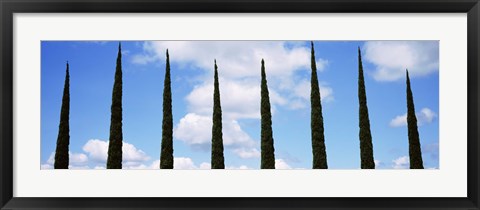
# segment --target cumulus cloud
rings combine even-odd
[[[292,169],[292,167],[282,159],[276,159],[275,162],[275,169]]]
[[[87,141],[87,143],[82,147],[83,151],[87,153],[90,158],[95,161],[101,162],[105,162],[107,161],[108,153],[108,143],[109,142],[96,139],[92,139]]]
[[[204,116],[193,113],[189,113],[181,119],[178,125],[174,128],[174,132],[173,134],[175,138],[186,143],[187,144],[204,150],[208,150],[211,143],[211,139],[212,119],[210,116]],[[250,148],[255,146],[255,141],[246,133],[242,130],[237,120],[222,120],[223,142],[225,147],[240,148]]]
[[[405,78],[405,70],[408,69],[411,77],[428,75],[430,73],[438,71],[439,65],[439,41],[368,41],[363,47],[365,60],[374,64],[376,68],[373,74],[375,80],[380,81],[393,81]]]
[[[185,157],[175,157],[174,160],[174,169],[210,169],[211,167],[210,163],[202,162],[198,167],[191,158]]]
[[[176,62],[202,69],[213,69],[213,59],[217,58],[217,63],[225,69],[224,74],[230,77],[236,77],[255,76],[259,75],[260,69],[260,59],[264,59],[271,75],[288,75],[297,70],[310,67],[310,47],[298,46],[287,47],[287,42],[279,41],[150,41],[143,44],[144,53],[137,56],[139,60],[152,62],[164,60],[166,49],[169,49],[170,59],[171,62]],[[319,58],[317,61],[317,70],[322,71],[328,63],[327,60]]]
[[[192,160],[193,159],[182,157],[176,157],[178,158],[174,158],[174,169],[197,169],[197,168]]]
[[[422,111],[416,113],[417,121],[417,125],[420,126],[430,123],[432,123],[437,116],[437,114],[430,109],[428,108],[424,108],[420,110]],[[390,122],[390,126],[393,127],[398,127],[407,126],[407,113],[405,113],[405,114],[397,116],[393,119]]]
[[[87,155],[86,155],[82,153],[73,153],[69,152],[69,161],[71,165],[80,166],[80,165],[84,165],[88,163],[88,159]]]
[[[86,169],[90,168],[89,165],[96,165],[92,168],[97,169],[105,169],[105,167],[108,155],[108,141],[105,141],[97,139],[89,139],[82,149],[86,153],[75,153],[69,152],[69,169]],[[133,145],[127,142],[123,142],[122,153],[122,167],[126,169],[147,168],[151,167],[144,165],[146,161],[150,160],[150,157],[143,151],[137,148]],[[54,158],[55,154],[53,151],[45,163],[41,164],[41,169],[53,169],[54,163]]]
[[[145,152],[137,148],[133,145],[127,142],[123,142],[122,151],[122,165],[125,165],[127,167],[131,167],[141,165],[145,161],[149,160],[150,158]],[[97,139],[90,139],[83,147],[83,151],[86,152],[89,157],[96,162],[101,163],[106,163],[108,155],[108,141],[105,141]]]
[[[192,90],[185,98],[187,104],[188,112],[174,128],[174,135],[175,139],[182,141],[194,149],[209,151],[211,138],[211,119],[213,103],[213,62],[215,58],[218,66],[223,122],[223,138],[225,147],[241,158],[258,158],[257,142],[244,131],[238,122],[243,119],[260,119],[260,81],[261,59],[265,60],[266,69],[272,114],[275,115],[279,107],[283,107],[291,109],[305,109],[309,103],[310,81],[299,75],[310,75],[310,46],[301,42],[265,41],[153,41],[143,43],[143,53],[131,56],[132,62],[139,64],[148,64],[154,62],[164,63],[166,50],[169,49],[170,61],[180,71],[187,69],[199,72],[201,76],[196,77]],[[320,82],[322,99],[326,102],[333,100],[333,89],[325,84]],[[317,57],[316,63],[318,72],[324,71],[329,64],[328,60]]]
[[[392,167],[395,169],[408,169],[410,167],[409,162],[409,157],[407,156],[403,156],[401,157],[400,157],[392,161],[393,163]]]
[[[85,154],[81,153],[75,153],[69,152],[69,169],[88,169],[88,165],[87,167],[88,162],[88,158]],[[54,168],[55,156],[55,152],[52,152],[46,162],[47,163],[41,164],[41,169],[52,169]]]

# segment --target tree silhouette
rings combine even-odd
[[[222,132],[222,112],[221,108],[220,97],[219,86],[217,65],[215,59],[214,64],[214,93],[213,100],[214,98],[213,114],[212,121],[213,119],[212,134],[212,138],[211,169],[225,169],[224,162],[224,156],[223,152],[224,152]]]
[[[123,143],[122,122],[122,68],[121,57],[122,59],[121,50],[121,45],[119,42],[115,76],[112,96],[111,113],[111,119],[110,130],[109,143],[107,163],[107,169],[122,169],[122,147]]]
[[[421,148],[416,118],[414,105],[413,96],[411,89],[409,75],[408,70],[406,70],[406,74],[407,96],[407,117],[408,129],[409,147],[410,169],[423,169],[423,162],[421,152]]]
[[[172,107],[171,88],[170,71],[169,54],[167,48],[166,55],[166,68],[164,81],[163,104],[163,111],[162,134],[161,150],[160,165],[160,169],[173,169],[174,164],[173,151],[173,124]]]
[[[262,58],[261,65],[261,124],[261,169],[275,169],[274,144],[271,115],[271,110],[269,98],[269,94],[266,77],[264,62]]]
[[[327,161],[325,144],[324,129],[322,110],[321,99],[318,81],[315,57],[314,47],[313,40],[311,43],[311,67],[312,71],[311,76],[311,135],[312,141],[313,163],[313,169],[328,169]]]
[[[61,109],[59,129],[57,140],[55,156],[54,167],[56,169],[68,169],[69,163],[69,144],[70,140],[69,131],[69,120],[70,104],[69,81],[70,76],[69,75],[69,65],[67,61],[66,68],[66,74],[65,78]]]
[[[361,156],[361,169],[374,169],[375,167],[373,153],[372,138],[370,128],[370,123],[369,119],[367,103],[365,87],[363,72],[363,67],[361,57],[361,52],[359,47],[358,50],[358,61],[359,65],[358,86],[359,108],[359,126],[360,130],[359,133]]]

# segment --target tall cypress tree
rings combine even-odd
[[[122,122],[122,75],[121,52],[121,44],[119,43],[117,59],[115,75],[112,97],[111,114],[111,120],[109,142],[108,154],[107,165],[107,169],[122,169],[122,147],[123,143]]]
[[[361,169],[374,169],[375,167],[373,153],[372,138],[371,134],[367,103],[365,87],[363,72],[363,67],[361,57],[361,52],[358,46],[358,61],[359,65],[358,86],[359,108],[359,126],[360,130],[359,133],[361,156]]]
[[[261,110],[260,108],[261,114],[261,169],[275,169],[274,144],[271,115],[271,110],[269,98],[269,94],[266,77],[264,62],[262,58],[261,65]]]
[[[318,81],[315,57],[314,47],[313,40],[311,43],[311,67],[312,71],[311,76],[311,135],[312,141],[313,163],[313,169],[328,169],[327,161],[325,144],[323,119],[322,110],[321,99]]]
[[[69,144],[70,140],[69,131],[69,119],[70,105],[69,82],[69,65],[67,61],[66,68],[66,74],[65,78],[63,94],[61,110],[60,119],[59,130],[56,147],[54,167],[56,169],[68,169],[69,163]]]
[[[421,148],[416,118],[414,105],[413,96],[411,89],[409,75],[408,70],[406,70],[406,74],[407,96],[407,110],[408,108],[407,115],[408,130],[409,146],[410,169],[423,169],[423,163],[421,151]]]
[[[173,122],[172,109],[171,86],[170,73],[169,54],[167,48],[166,55],[166,68],[164,81],[163,104],[163,111],[162,134],[161,152],[160,163],[160,169],[173,169],[174,164],[173,153]]]
[[[216,60],[214,62],[214,90],[213,103],[214,101],[213,110],[213,115],[212,138],[211,169],[225,169],[224,162],[224,152],[222,132],[222,115],[220,97],[218,75]]]

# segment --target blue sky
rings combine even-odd
[[[310,129],[310,42],[303,41],[122,41],[123,91],[123,167],[131,169],[153,169],[159,167],[162,115],[162,99],[165,68],[165,50],[169,48],[171,68],[174,133],[174,168],[179,169],[210,169],[211,118],[213,99],[213,60],[217,59],[223,117],[223,136],[225,148],[225,166],[230,169],[260,169],[260,60],[264,58],[271,100],[276,169],[310,169],[312,165]],[[360,169],[357,81],[358,75],[357,47],[361,47],[375,161],[377,169],[395,169],[408,168],[408,137],[406,123],[406,97],[405,68],[409,69],[418,122],[425,168],[439,168],[439,41],[314,41],[322,100],[328,167],[332,169]],[[41,48],[41,169],[52,169],[58,129],[66,62],[70,63],[70,169],[105,169],[109,135],[111,98],[118,46],[118,42],[66,41],[42,41]]]

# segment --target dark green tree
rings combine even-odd
[[[358,59],[359,67],[358,86],[359,108],[359,129],[360,127],[359,136],[360,141],[361,161],[361,169],[374,169],[375,167],[373,153],[372,138],[370,128],[370,124],[367,103],[365,86],[363,72],[363,67],[361,57],[361,52],[359,47],[358,50]]]
[[[266,77],[264,62],[263,58],[261,61],[261,110],[260,108],[261,114],[261,169],[275,169],[274,144],[271,115],[271,110],[269,98],[269,94]]]
[[[163,111],[162,134],[161,152],[160,163],[160,169],[173,169],[174,164],[173,151],[173,122],[172,109],[171,86],[170,73],[169,54],[167,48],[166,55],[166,68],[164,81],[163,104]]]
[[[419,136],[417,124],[417,118],[416,118],[414,105],[413,96],[411,89],[409,75],[408,70],[406,70],[406,74],[407,96],[407,110],[408,108],[407,115],[408,130],[409,146],[410,169],[424,169],[423,164],[420,141]]]
[[[318,81],[315,57],[314,47],[313,40],[311,43],[311,67],[312,71],[311,76],[311,135],[312,141],[313,163],[313,169],[328,169],[325,143],[324,131],[324,127],[322,111],[321,99]]]
[[[61,110],[60,118],[59,131],[57,139],[54,166],[55,169],[68,169],[69,163],[69,144],[70,140],[69,131],[69,119],[70,105],[69,82],[69,65],[67,61],[66,68],[66,74],[65,78],[63,94]]]
[[[224,162],[224,150],[222,132],[222,115],[220,99],[219,83],[218,78],[218,73],[216,61],[215,59],[214,63],[214,88],[213,103],[214,101],[213,110],[213,119],[212,134],[211,169],[225,169]]]
[[[122,169],[122,147],[123,143],[122,122],[122,81],[121,44],[119,43],[117,59],[115,75],[112,97],[111,114],[111,121],[110,130],[109,143],[107,163],[107,169]]]

